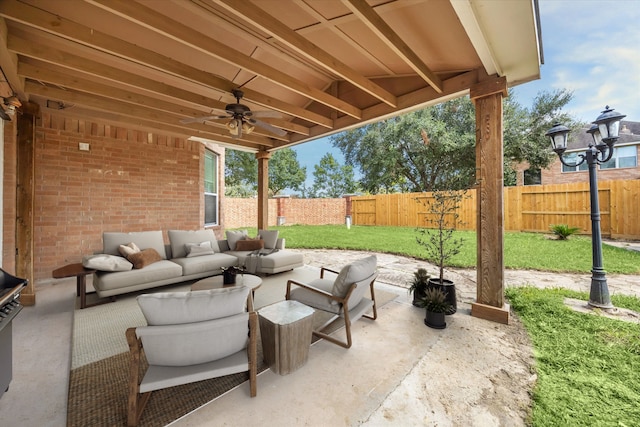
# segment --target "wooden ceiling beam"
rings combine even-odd
[[[252,5],[244,2],[238,2],[234,0],[215,0],[218,4],[241,19],[269,34],[305,58],[316,63],[353,84],[357,87],[392,107],[397,107],[397,101],[395,96],[375,83],[360,74],[327,52],[289,28],[284,26],[281,22]]]
[[[56,69],[35,66],[27,63],[19,63],[18,72],[26,77],[73,89],[81,92],[95,94],[103,97],[175,114],[183,118],[189,118],[203,114],[200,110],[197,110],[171,102],[129,91],[111,86],[91,80],[71,75],[60,68]],[[254,134],[281,140],[288,142],[289,138],[285,137],[281,137],[263,130],[255,129]],[[217,126],[228,132],[224,123],[216,123]]]
[[[6,83],[13,93],[1,94],[3,96],[17,95],[20,99],[25,100],[27,99],[24,89],[24,78],[20,77],[17,71],[18,58],[16,54],[12,52],[7,48],[8,30],[5,19],[0,18],[0,68],[6,79]]]
[[[376,12],[365,0],[342,0],[345,5],[373,32],[389,47],[400,57],[438,93],[443,93],[442,80],[434,73],[402,39]]]
[[[164,132],[171,135],[187,139],[194,137],[209,140],[217,144],[228,146],[232,148],[239,146],[254,151],[264,149],[264,145],[234,139],[229,135],[225,136],[203,131],[183,128],[153,121],[107,112],[94,110],[78,106],[66,109],[55,109],[44,106],[41,111],[75,120],[83,120],[101,122],[107,123],[113,125],[121,125],[124,127],[132,127],[141,130],[146,130],[152,133],[157,133]]]
[[[24,88],[30,93],[49,99],[65,99],[72,103],[82,105],[93,109],[102,110],[122,115],[134,117],[150,121],[168,124],[179,123],[181,116],[170,113],[165,113],[160,111],[142,107],[127,103],[95,95],[90,95],[73,91],[46,86],[29,81],[27,81]],[[202,124],[194,123],[187,126],[182,126],[188,135],[190,129],[194,129],[228,138],[229,133],[226,129],[222,129]],[[243,140],[265,146],[269,147],[273,145],[273,141],[268,138],[249,135],[243,135]],[[176,124],[176,128],[181,127]]]
[[[34,7],[14,0],[2,0],[0,4],[0,16],[13,21],[19,22],[32,28],[86,45],[105,52],[109,52],[127,60],[159,70],[225,92],[230,93],[237,85],[213,74],[191,67],[180,62],[108,35],[96,31],[76,23],[63,19]],[[329,129],[333,129],[333,121],[326,117],[280,101],[271,97],[249,89],[244,89],[245,97],[260,105],[285,113],[322,126]]]
[[[145,27],[157,33],[170,38],[192,48],[262,77],[287,89],[355,118],[361,118],[360,109],[338,98],[332,96],[291,76],[285,72],[260,62],[229,47],[192,29],[188,26],[174,21],[169,22],[165,16],[143,5],[127,0],[88,0],[88,2],[96,5],[112,13],[116,14]]]

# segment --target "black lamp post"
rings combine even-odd
[[[584,153],[579,154],[580,160],[570,164],[564,160],[563,155],[567,148],[567,140],[570,129],[560,124],[555,124],[546,134],[551,140],[552,146],[562,163],[569,167],[576,167],[587,161],[589,175],[592,234],[592,275],[589,302],[590,306],[606,309],[614,308],[611,302],[606,279],[606,273],[603,268],[602,245],[597,177],[597,165],[609,161],[613,154],[614,145],[618,139],[620,120],[626,116],[618,113],[606,106],[605,110],[601,113],[587,132],[592,135],[593,141]]]

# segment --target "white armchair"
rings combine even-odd
[[[147,321],[148,326],[127,329],[126,335],[130,350],[130,371],[128,407],[128,426],[137,425],[152,391],[245,371],[249,372],[251,397],[256,396],[258,315],[253,310],[249,287],[238,286],[228,288],[188,292],[145,294],[138,297],[138,303]],[[148,368],[140,380],[140,364],[145,355],[148,363]]]
[[[352,344],[351,331],[351,324],[360,318],[365,317],[373,320],[377,319],[377,312],[374,289],[374,283],[377,276],[377,257],[373,255],[344,266],[339,273],[323,267],[320,272],[320,278],[314,280],[307,284],[292,280],[287,281],[286,299],[298,301],[317,310],[325,311],[334,315],[325,324],[314,330],[313,334],[346,348],[350,348]],[[340,340],[331,336],[325,331],[326,327],[339,317],[343,317],[345,324],[346,342]],[[370,298],[365,297],[367,290],[370,290]],[[325,273],[333,273],[333,276],[325,277]],[[367,314],[370,310],[372,314]]]

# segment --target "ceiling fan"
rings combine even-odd
[[[240,103],[244,93],[239,89],[235,89],[231,92],[236,99],[236,103],[232,104],[227,104],[224,111],[219,109],[223,114],[191,118],[187,118],[179,121],[183,124],[198,122],[203,123],[210,120],[228,119],[226,126],[233,138],[241,138],[243,134],[250,134],[256,125],[278,136],[285,136],[287,132],[268,123],[255,119],[259,117],[281,118],[280,113],[273,111],[251,111],[249,107]]]

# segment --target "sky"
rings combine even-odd
[[[564,88],[573,91],[573,99],[564,109],[578,120],[592,122],[607,105],[627,116],[625,120],[640,121],[640,0],[539,0],[544,62],[541,66],[541,78],[514,88],[515,99],[524,107],[530,107],[535,96],[541,91],[551,91]],[[312,186],[314,166],[329,151],[343,165],[344,159],[339,150],[334,148],[327,137],[293,147],[300,165],[307,168],[307,187]]]

